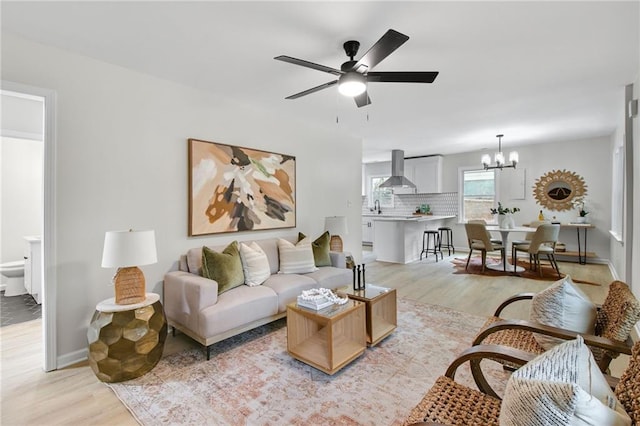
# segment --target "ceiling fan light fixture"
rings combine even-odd
[[[342,95],[350,97],[354,97],[359,95],[366,91],[366,80],[364,75],[357,72],[352,71],[346,73],[339,77],[338,88],[339,91]]]

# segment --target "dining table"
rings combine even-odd
[[[516,226],[511,228],[505,227],[501,227],[497,225],[487,225],[486,228],[488,232],[499,232],[501,236],[502,244],[505,249],[505,255],[500,263],[488,264],[487,263],[486,268],[498,271],[504,271],[506,268],[506,272],[523,272],[525,268],[516,265],[514,271],[514,265],[511,264],[508,259],[508,244],[509,234],[512,232],[520,232],[527,233],[536,231],[537,228],[525,226]]]

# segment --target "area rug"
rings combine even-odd
[[[494,270],[486,268],[484,272],[482,270],[482,260],[480,256],[472,256],[467,270],[465,269],[467,258],[455,258],[451,261],[455,269],[454,274],[476,274],[494,277],[499,276],[507,276],[513,274],[513,270],[501,271],[503,270]],[[522,259],[517,259],[517,265],[523,267],[524,271],[517,273],[517,276],[534,280],[555,281],[559,279],[556,270],[547,265],[542,264],[542,277],[538,271],[530,271],[530,263]],[[590,285],[599,286],[602,284],[583,280],[572,278],[572,282]],[[500,258],[497,258],[488,256],[486,260],[487,264],[500,264]],[[561,272],[561,278],[566,275]]]
[[[127,382],[108,385],[142,425],[194,424],[227,425],[399,425],[456,356],[468,346],[486,319],[442,307],[398,299],[398,328],[387,338],[332,376],[328,375],[290,357],[286,350],[286,323],[284,319],[214,345],[211,361],[206,361],[203,349],[193,349],[164,357],[153,370],[144,376]],[[484,368],[497,389],[503,389],[507,379],[506,374],[495,362]],[[475,387],[467,364],[456,376],[457,381]]]

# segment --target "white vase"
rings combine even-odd
[[[575,223],[578,223],[583,224],[587,222],[587,220],[586,216],[579,216],[575,218]]]
[[[516,226],[515,225],[513,218],[511,214],[507,214],[503,215],[499,215],[498,221],[499,225],[500,228],[507,229],[512,229]]]

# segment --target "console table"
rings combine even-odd
[[[578,255],[579,264],[585,265],[588,253],[587,250],[587,231],[590,229],[594,229],[595,225],[588,223],[560,223],[560,228],[565,229],[569,228],[570,229],[575,228],[577,233],[578,251],[577,253]],[[567,252],[556,252],[556,254],[561,255],[575,255],[575,253]],[[580,231],[583,230],[583,238],[581,239]],[[522,226],[529,226],[529,224],[525,224]],[[584,240],[584,247],[582,244],[582,240]]]
[[[167,324],[162,306],[159,300],[159,295],[154,293],[147,293],[144,301],[136,304],[122,305],[115,303],[115,298],[107,299],[97,304],[96,309],[87,332],[89,347],[89,365],[100,380],[104,382],[119,382],[132,379],[143,375],[152,369],[161,358],[167,334]]]

